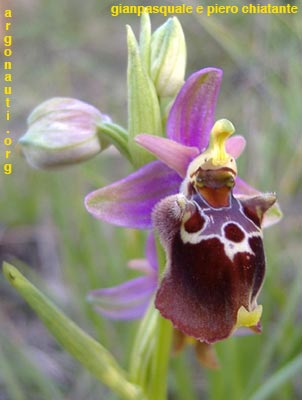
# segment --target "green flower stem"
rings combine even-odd
[[[169,362],[171,349],[172,335],[173,330],[172,327],[171,322],[165,319],[158,314],[156,334],[150,374],[148,390],[147,389],[148,396],[148,400],[163,400],[167,399],[167,379]],[[166,259],[165,253],[157,237],[156,242],[159,272],[160,280],[165,267]]]
[[[136,384],[146,389],[149,379],[149,367],[151,358],[154,351],[154,346],[156,334],[157,324],[159,317],[159,313],[154,307],[153,301],[151,301],[150,305],[143,319],[140,324],[134,343],[130,363],[130,379]]]
[[[130,364],[130,377],[133,382],[143,388],[143,390],[148,400],[165,400],[167,397],[167,381],[168,367],[170,355],[172,336],[172,326],[170,322],[160,316],[159,312],[155,309],[153,300],[150,305],[140,325],[134,344]],[[158,259],[159,271],[163,271],[165,263],[165,253],[158,242]]]
[[[112,123],[108,122],[102,122],[98,124],[98,134],[101,141],[105,139],[111,144],[115,146],[124,157],[128,159],[131,164],[132,162],[132,158],[129,151],[128,146],[128,134],[126,130],[117,124]]]
[[[171,348],[172,332],[171,322],[159,316],[158,320],[154,353],[153,355],[151,367],[151,373],[148,390],[148,400],[163,400],[167,399],[167,378],[169,361]]]
[[[172,327],[169,321],[161,317],[159,313],[154,307],[153,301],[150,306],[144,318],[141,323],[134,343],[130,366],[130,377],[133,382],[143,388],[148,400],[165,400],[167,391],[167,376],[170,353],[172,334]]]
[[[49,300],[35,287],[14,267],[7,263],[3,263],[3,271],[5,276],[8,281],[34,310],[47,328],[62,346],[88,370],[93,375],[125,400],[143,400],[144,397],[140,388],[128,381],[126,374],[119,366],[111,354],[100,344],[87,334],[68,318]]]

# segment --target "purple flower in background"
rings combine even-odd
[[[176,98],[170,111],[167,122],[167,138],[154,137],[150,135],[141,135],[137,136],[137,142],[156,155],[162,161],[155,161],[148,164],[121,180],[88,194],[85,200],[86,208],[94,217],[119,226],[141,229],[152,229],[151,213],[154,207],[160,200],[172,194],[178,193],[180,185],[185,176],[189,164],[195,158],[206,148],[209,142],[210,131],[214,124],[214,114],[222,77],[222,70],[214,68],[205,68],[193,74],[188,78]],[[236,136],[227,140],[226,149],[232,157],[238,157],[244,149],[245,141],[242,136]],[[237,177],[234,194],[255,194],[259,192]],[[263,226],[267,226],[277,221],[280,217],[277,206],[273,206],[266,214],[263,221]]]
[[[132,260],[127,264],[131,268],[143,272],[144,276],[133,279],[111,288],[107,288],[91,291],[88,295],[88,299],[94,306],[96,310],[108,318],[124,320],[136,319],[143,316],[157,287],[158,277],[158,271],[157,258],[154,237],[152,233],[148,237],[145,250],[146,259],[140,259]]]

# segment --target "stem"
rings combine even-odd
[[[157,322],[156,337],[153,356],[152,360],[148,391],[147,390],[149,400],[163,400],[167,399],[167,379],[171,347],[173,329],[170,321],[164,318],[159,315]],[[156,240],[156,245],[158,261],[158,270],[160,279],[165,268],[166,260],[166,255],[157,237]]]
[[[153,301],[152,301],[143,319],[140,324],[134,343],[130,363],[130,379],[135,383],[143,387],[146,387],[148,380],[148,372],[149,368],[150,360],[152,356],[154,348],[154,343],[156,335],[157,321],[159,316],[157,310],[154,309]]]
[[[170,354],[172,334],[172,327],[170,321],[165,319],[160,316],[158,319],[157,334],[154,353],[152,361],[151,372],[151,377],[148,390],[148,400],[163,400],[167,399],[167,379],[168,369]]]
[[[128,134],[126,130],[119,125],[109,122],[103,122],[98,125],[98,133],[101,141],[103,139],[107,140],[117,148],[120,153],[132,163],[132,159],[128,147]]]
[[[167,400],[167,378],[172,336],[172,326],[170,322],[160,316],[159,312],[155,308],[152,300],[148,309],[140,325],[133,347],[130,364],[130,377],[131,381],[140,386],[146,395],[147,400]],[[165,254],[158,241],[157,246],[158,265],[159,275],[163,271],[165,263]]]

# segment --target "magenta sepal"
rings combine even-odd
[[[149,229],[152,227],[151,218],[151,213],[153,208],[158,201],[172,193],[177,193],[182,179],[172,170],[159,161],[155,161],[146,165],[127,177],[103,188],[97,190],[87,195],[85,199],[85,205],[88,211],[95,217],[116,225],[140,229]]]
[[[214,123],[214,115],[220,87],[223,73],[223,71],[216,68],[204,68],[192,74],[186,81],[176,98],[170,112],[167,122],[167,134],[168,138],[187,146],[203,149],[207,147],[210,133]]]
[[[88,301],[94,305],[95,310],[99,312],[107,318],[116,319],[136,319],[142,317],[150,301],[150,299],[156,288],[157,283],[156,281],[156,277],[145,276],[130,280],[114,287],[95,290],[90,292],[88,296]]]

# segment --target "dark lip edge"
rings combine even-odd
[[[232,169],[228,167],[224,167],[215,169],[204,169],[201,167],[199,167],[195,172],[190,175],[190,178],[192,178],[196,175],[197,175],[200,170],[204,171],[205,172],[215,171],[220,172],[229,172],[236,177],[237,176],[237,172]]]

